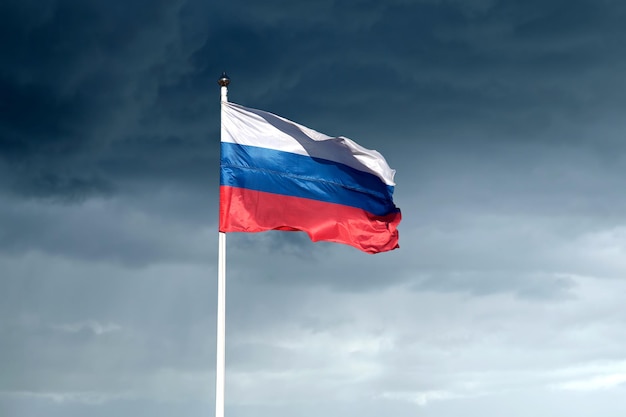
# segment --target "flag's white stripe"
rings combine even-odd
[[[388,185],[395,185],[394,180],[395,170],[391,169],[382,155],[377,151],[364,148],[348,138],[342,137],[331,137],[271,113],[249,108],[229,102],[222,102],[222,141],[271,149],[318,158],[340,163],[355,169],[376,175]]]

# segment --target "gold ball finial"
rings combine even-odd
[[[227,87],[230,83],[230,79],[224,71],[218,81],[218,84],[222,87]]]

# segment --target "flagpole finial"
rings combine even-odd
[[[218,81],[218,84],[222,87],[227,87],[230,83],[230,79],[224,71]]]

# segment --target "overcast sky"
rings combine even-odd
[[[403,212],[399,250],[371,256],[343,244],[311,243],[303,233],[228,234],[226,416],[484,417],[624,416],[626,412],[626,104],[626,3],[616,0],[406,0],[364,1],[4,0],[0,4],[0,411],[1,417],[212,416],[214,409],[219,120],[219,76],[223,70],[231,76],[230,101],[272,112],[329,135],[343,135],[383,154],[396,173],[395,203]]]

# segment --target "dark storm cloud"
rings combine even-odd
[[[372,140],[366,132],[383,131],[382,126],[412,134],[480,126],[482,140],[498,140],[504,134],[528,134],[547,128],[559,114],[571,119],[595,117],[622,99],[613,87],[623,69],[621,5],[583,1],[565,2],[458,2],[434,1],[358,2],[358,6],[326,2],[306,5],[283,2],[229,2],[210,12],[201,2],[145,4],[139,1],[113,7],[105,2],[62,1],[45,3],[4,2],[3,9],[3,68],[0,77],[4,109],[0,123],[3,158],[13,175],[3,181],[13,190],[26,196],[71,195],[89,196],[120,190],[119,185],[130,179],[195,183],[201,178],[216,178],[209,166],[215,163],[218,116],[216,74],[227,69],[233,78],[231,99],[251,106],[262,107],[310,125],[322,131]],[[409,140],[431,149],[436,144],[423,137]],[[348,133],[340,126],[355,125]]]
[[[177,120],[176,113],[187,113],[187,118],[183,122],[198,118],[203,106],[196,106],[195,112],[189,112],[191,105],[182,110],[175,105],[160,106],[159,96],[167,93],[168,79],[179,77],[185,70],[183,51],[180,43],[185,31],[178,29],[178,3],[135,2],[117,6],[104,2],[82,2],[60,1],[48,3],[7,2],[2,5],[2,32],[3,65],[0,77],[3,112],[0,120],[1,154],[7,172],[13,173],[3,181],[11,190],[27,196],[88,196],[112,192],[134,166],[142,167],[141,157],[150,161],[159,160],[165,165],[185,166],[185,161],[167,159],[181,147],[172,137],[189,139],[189,123],[174,133],[167,126],[169,120]],[[111,142],[121,143],[112,151],[119,152],[112,163],[108,147]],[[138,154],[132,144],[137,142],[137,138],[146,142]],[[195,141],[200,137],[205,145],[207,133],[201,129]],[[116,172],[118,165],[125,165],[127,169]],[[148,165],[145,170],[152,173],[156,171]],[[158,137],[150,129],[159,129]],[[195,146],[188,154],[197,154]],[[171,103],[175,103],[175,96],[171,94]],[[215,153],[215,147],[207,152]]]
[[[104,2],[83,2],[61,1],[49,3],[8,2],[3,4],[3,58],[5,63],[2,80],[5,110],[2,120],[4,150],[11,150],[18,155],[40,151],[55,153],[73,150],[88,142],[97,124],[107,121],[119,100],[124,98],[119,89],[124,87],[124,71],[115,67],[131,57],[128,48],[146,21],[154,20],[152,15],[160,7],[144,7],[135,3],[119,8],[112,7]]]
[[[612,87],[625,63],[619,52],[623,37],[619,8],[598,6],[596,2],[576,1],[572,2],[498,2],[462,7],[457,2],[394,2],[374,5],[363,3],[359,9],[324,3],[312,10],[280,2],[264,3],[262,10],[246,4],[233,4],[228,27],[216,26],[198,57],[207,69],[226,64],[234,78],[232,96],[266,104],[280,113],[289,112],[291,117],[303,117],[329,127],[342,120],[346,123],[360,121],[368,126],[401,123],[406,130],[408,116],[415,126],[432,127],[442,123],[474,126],[490,124],[486,133],[533,132],[547,125],[556,114],[593,116],[619,99]],[[290,107],[294,96],[299,98],[298,108]],[[318,16],[325,13],[328,17],[319,23]],[[301,14],[307,13],[307,19],[297,19]],[[361,15],[370,12],[370,16],[364,20]]]

